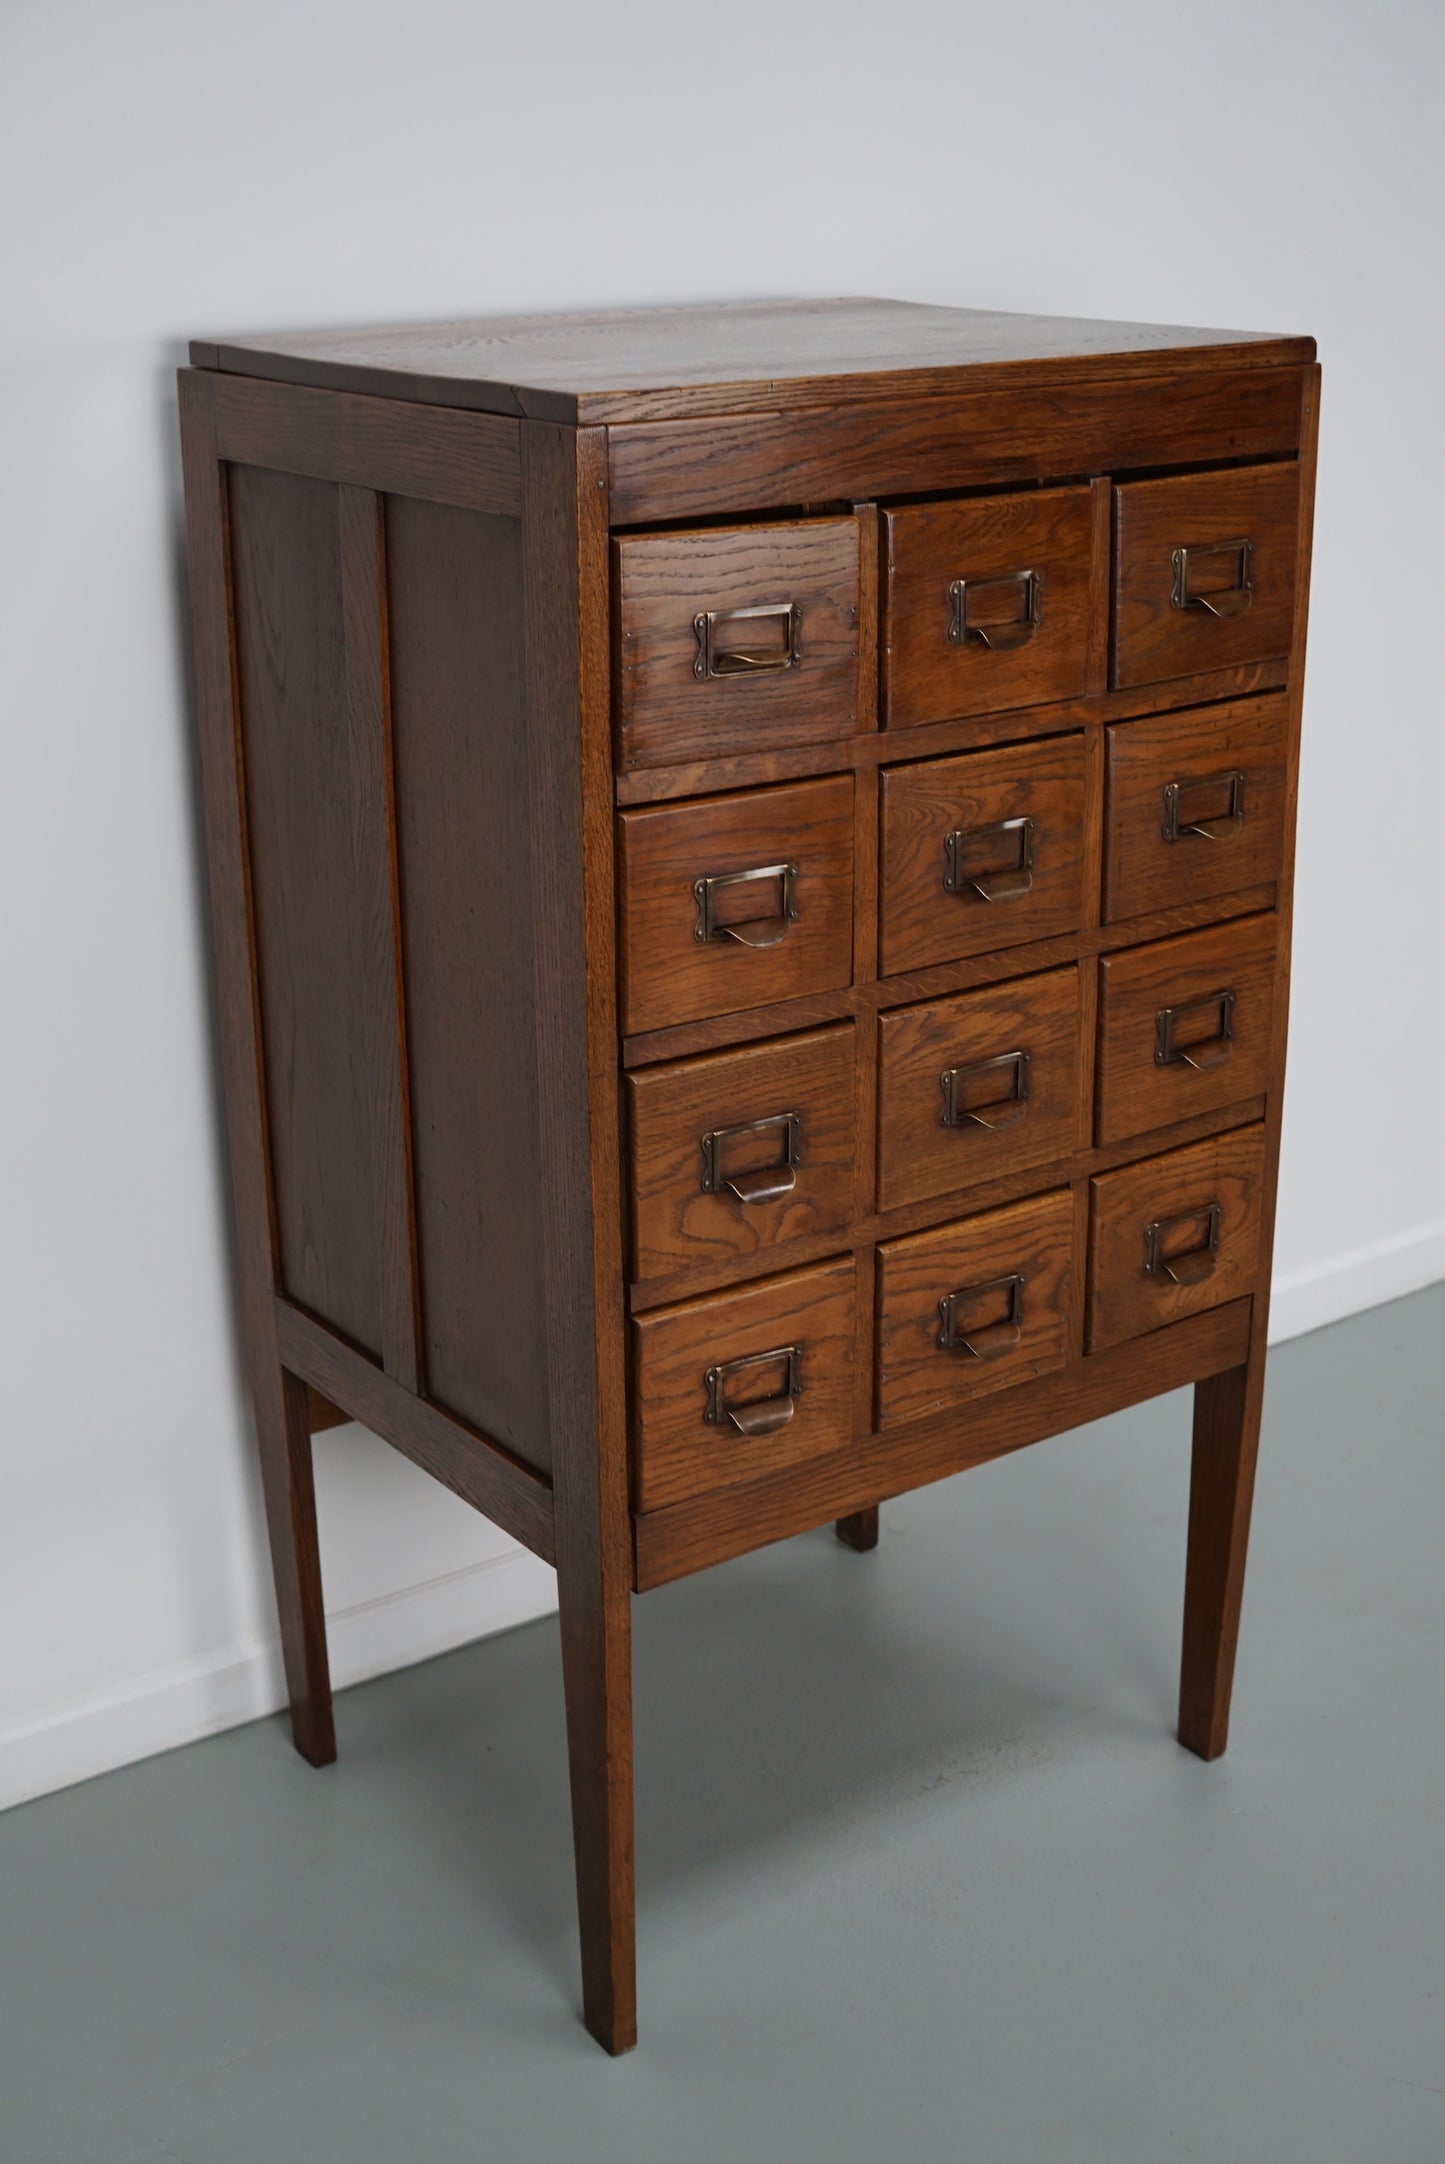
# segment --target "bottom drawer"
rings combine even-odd
[[[1074,1276],[1072,1257],[1074,1215],[1072,1195],[1065,1188],[882,1245],[879,1251],[877,1404],[878,1425],[923,1416],[1059,1367],[1067,1357]]]
[[[850,1442],[853,1426],[855,1343],[855,1265],[850,1257],[658,1310],[634,1319],[633,1508],[646,1511],[838,1449]]]
[[[1097,1177],[1093,1180],[1088,1348],[1092,1353],[1251,1291],[1257,1267],[1264,1163],[1264,1127],[1258,1123]]]

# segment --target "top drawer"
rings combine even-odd
[[[853,518],[630,536],[614,542],[614,589],[617,599],[616,675],[620,765],[627,768],[836,739],[853,733],[856,712],[859,587],[859,526]]]
[[[1091,496],[1085,486],[911,506],[883,513],[886,550],[884,661],[887,724],[897,728],[1076,697],[1085,686],[1090,606]]]
[[[1292,638],[1297,539],[1298,467],[1291,463],[1124,483],[1115,489],[1115,587],[1113,685],[1125,688],[1288,656]]]

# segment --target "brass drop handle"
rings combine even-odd
[[[1031,891],[1037,838],[1036,822],[1030,817],[1019,817],[983,827],[952,830],[945,838],[946,869],[943,882],[945,891],[964,897],[970,894],[990,904],[1022,898]]]
[[[694,675],[701,680],[751,675],[792,669],[801,659],[801,606],[794,601],[727,610],[700,612],[692,618],[698,649],[693,665]]]
[[[1145,1228],[1145,1253],[1144,1267],[1146,1275],[1182,1286],[1190,1286],[1204,1281],[1215,1268],[1220,1240],[1221,1206],[1216,1200],[1202,1208],[1173,1217],[1154,1221]],[[1171,1254],[1164,1253],[1164,1243],[1173,1233],[1195,1226],[1199,1227],[1202,1237],[1192,1248]]]
[[[957,1289],[938,1301],[941,1325],[938,1343],[942,1350],[957,1352],[985,1361],[1001,1357],[1018,1345],[1022,1335],[1024,1274],[1013,1273]],[[1000,1320],[968,1323],[969,1315],[996,1305],[1002,1295],[1005,1311]]]
[[[708,1367],[703,1378],[706,1395],[704,1418],[709,1425],[729,1425],[747,1437],[762,1437],[776,1432],[791,1420],[802,1386],[801,1375],[802,1345],[790,1344]],[[729,1403],[724,1394],[730,1382],[761,1369],[782,1364],[785,1370],[782,1390],[763,1398]]]
[[[1244,819],[1244,771],[1232,770],[1187,781],[1172,781],[1164,785],[1163,793],[1165,810],[1161,834],[1166,842],[1176,843],[1189,835],[1214,841],[1232,838],[1242,830]],[[1222,803],[1222,810],[1212,809]]]
[[[939,1078],[944,1101],[941,1124],[950,1129],[973,1125],[992,1131],[1012,1126],[1027,1111],[1030,1052],[1021,1049],[944,1071]],[[999,1078],[1005,1082],[1003,1094],[970,1101],[975,1084],[985,1088]]]
[[[1043,574],[1031,569],[999,576],[955,580],[949,585],[950,619],[946,635],[953,645],[977,644],[994,651],[1014,651],[1028,643],[1042,624]],[[1001,619],[979,617],[990,597],[1013,598],[1016,613]]]
[[[757,1204],[780,1200],[794,1189],[800,1156],[802,1120],[795,1110],[712,1131],[701,1139],[704,1166],[701,1191],[714,1194],[725,1188],[744,1204]],[[780,1137],[781,1159],[773,1165],[727,1173],[723,1160],[729,1145],[775,1132]]]
[[[1158,1010],[1156,1017],[1155,1063],[1159,1065],[1181,1064],[1197,1072],[1205,1072],[1221,1067],[1231,1055],[1235,996],[1233,990],[1225,990],[1196,1001]],[[1214,1018],[1215,1027],[1212,1034],[1181,1043],[1175,1040],[1181,1024],[1188,1026],[1196,1018]]]
[[[1253,596],[1251,573],[1252,542],[1248,537],[1221,542],[1191,544],[1175,548],[1172,555],[1174,577],[1170,604],[1177,609],[1198,608],[1221,620],[1240,616],[1251,607]],[[1218,573],[1220,557],[1234,559],[1226,568],[1233,574],[1230,585],[1198,590],[1193,581],[1210,569]]]
[[[729,940],[754,948],[768,948],[779,943],[798,914],[795,890],[798,866],[788,863],[704,876],[692,884],[697,910],[694,938],[700,942]],[[736,922],[720,922],[716,913],[718,897],[730,889],[765,882],[778,882],[778,907],[775,914]]]

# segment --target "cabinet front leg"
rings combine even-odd
[[[268,1531],[294,1743],[301,1755],[316,1767],[334,1762],[336,1749],[319,1552],[308,1397],[305,1384],[277,1365],[256,1379],[254,1405]]]
[[[1264,1351],[1260,1345],[1247,1363],[1195,1385],[1192,1458],[1178,1735],[1181,1743],[1207,1761],[1221,1755],[1226,1747],[1262,1408]]]
[[[558,1581],[585,2019],[588,2030],[614,2056],[636,2044],[635,1918],[630,1593],[625,1583],[609,1578],[584,1555],[569,1566],[560,1556]]]

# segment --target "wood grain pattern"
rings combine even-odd
[[[825,742],[852,734],[858,709],[859,611],[859,525],[851,518],[628,536],[613,542],[616,623],[618,759],[622,768],[744,752],[751,747]],[[798,609],[795,663],[782,669],[698,678],[699,640],[694,628],[695,615],[791,604]],[[719,652],[757,647],[786,649],[783,625],[719,624],[714,638]]]
[[[229,470],[235,636],[247,804],[247,828],[281,1288],[374,1354],[382,1350],[383,1325],[377,1123],[387,1110],[373,1095],[372,1069],[395,1064],[394,979],[378,982],[377,866],[387,855],[378,710],[349,700],[338,489],[326,483],[234,465]]]
[[[942,394],[983,383],[1007,386],[1073,382],[1082,376],[1205,371],[1220,368],[1298,366],[1315,358],[1312,338],[939,307],[879,298],[842,298],[687,305],[321,330],[193,342],[193,366],[537,418],[588,423],[848,401],[876,404],[924,387]]]
[[[1084,758],[1082,737],[1075,734],[1028,745],[885,769],[881,775],[880,969],[886,975],[1038,940],[1078,927],[1083,913]],[[1031,887],[1017,898],[988,902],[969,889],[954,893],[945,890],[946,838],[952,829],[971,831],[1026,817],[1035,822]]]
[[[1111,726],[1107,731],[1108,797],[1105,860],[1105,915],[1114,921],[1168,904],[1219,895],[1278,879],[1282,856],[1286,763],[1287,702],[1280,696]],[[1242,774],[1242,825],[1235,834],[1205,835],[1185,831],[1190,824],[1216,822],[1233,801],[1231,789],[1215,777]],[[1180,784],[1179,840],[1165,839],[1165,788]]]
[[[852,869],[853,781],[844,777],[625,813],[620,820],[623,1027],[636,1032],[849,983],[852,972]],[[795,866],[796,917],[775,944],[763,947],[696,938],[699,910],[693,887],[699,878],[788,863]],[[742,922],[779,913],[781,881],[721,890],[720,911],[725,921]]]
[[[854,1356],[854,1265],[851,1257],[638,1317],[632,1324],[635,1355],[634,1418],[635,1508],[650,1510],[842,1447],[852,1431]],[[767,1436],[742,1435],[729,1422],[708,1423],[705,1375],[711,1367],[792,1345],[801,1348],[801,1392],[785,1425]],[[783,1394],[787,1385],[786,1362],[779,1360],[743,1375],[725,1387],[724,1402],[744,1405]]]
[[[1249,1341],[1250,1301],[1245,1298],[977,1402],[963,1421],[955,1409],[854,1443],[844,1451],[638,1517],[635,1526],[637,1585],[642,1591],[870,1506],[879,1494],[897,1495],[1232,1366],[1241,1360]]]
[[[967,1188],[985,1180],[1066,1156],[1088,1142],[1087,1110],[1080,1105],[1080,971],[1068,967],[953,996],[946,1000],[892,1011],[879,1018],[879,1204],[882,1209]],[[943,1073],[1020,1052],[1027,1056],[1023,1098],[1009,1104],[1018,1087],[1013,1071],[985,1074],[955,1085],[955,1110],[979,1112],[981,1121],[944,1125]]]
[[[554,1562],[553,1499],[550,1482],[497,1442],[419,1397],[347,1342],[284,1299],[274,1301],[275,1327],[281,1356],[290,1372],[305,1382],[309,1403],[319,1395],[341,1421],[357,1420],[548,1563]]]
[[[1252,1097],[1264,1090],[1269,1079],[1278,950],[1279,920],[1271,913],[1110,955],[1101,960],[1096,1134],[1103,1144]],[[1157,1018],[1162,1009],[1195,1008],[1178,1022],[1174,1041],[1203,1061],[1225,1053],[1219,1064],[1196,1070],[1181,1059],[1159,1064]],[[1217,1043],[1221,1014],[1210,1003],[1226,992],[1234,996],[1228,1045]]]
[[[1288,1027],[1288,988],[1299,761],[1320,399],[1320,372],[1316,367],[1306,372],[1299,468],[1300,482],[1295,548],[1297,578],[1291,654],[1283,861],[1280,877],[1280,958],[1271,1064],[1274,1083],[1267,1106],[1259,1244],[1259,1274],[1248,1354],[1236,1383],[1196,1389],[1178,1727],[1181,1744],[1208,1760],[1218,1756],[1227,1745],[1265,1379],[1271,1269]]]
[[[1180,374],[934,397],[902,397],[879,412],[848,402],[804,410],[613,426],[608,430],[610,483],[614,520],[627,525],[796,505],[1057,479],[1088,472],[1293,454],[1299,442],[1302,373],[1294,368],[1230,369],[1204,375]]]
[[[1093,1179],[1088,1344],[1091,1354],[1238,1297],[1252,1287],[1257,1269],[1264,1162],[1264,1128],[1255,1124]],[[1209,1274],[1198,1282],[1173,1282],[1166,1276],[1145,1274],[1146,1230],[1153,1221],[1179,1220],[1214,1205],[1220,1210],[1217,1256]],[[1177,1234],[1162,1244],[1166,1255],[1187,1254],[1200,1245],[1200,1227],[1181,1224]]]
[[[1078,1268],[1073,1252],[1073,1200],[1064,1188],[885,1245],[879,1255],[876,1409],[878,1426],[926,1416],[1018,1384],[1063,1365],[1068,1354],[1071,1310],[1077,1295]],[[1003,1293],[983,1294],[978,1288],[1015,1273],[1023,1277],[1017,1343],[996,1356],[946,1349],[940,1343],[940,1300],[953,1293],[962,1299],[958,1330],[977,1332],[1003,1324],[1011,1311]]]
[[[647,1070],[627,1078],[631,1158],[632,1274],[642,1280],[767,1252],[799,1238],[840,1231],[858,1211],[854,1028],[848,1025]],[[797,1117],[793,1186],[778,1198],[743,1198],[723,1184],[705,1190],[704,1136],[790,1114]],[[787,1161],[788,1134],[774,1127],[762,1134],[735,1136],[717,1149],[718,1174],[726,1179]]]
[[[1128,687],[1289,653],[1295,599],[1299,472],[1295,462],[1130,482],[1116,489],[1116,566],[1113,682]],[[1250,538],[1251,605],[1241,616],[1219,617],[1200,607],[1173,605],[1175,549]],[[1191,577],[1191,591],[1228,583],[1218,563]]]
[[[533,864],[528,823],[516,813],[527,802],[528,736],[522,633],[522,531],[520,522],[394,496],[386,504],[396,808],[425,1368],[432,1397],[545,1472],[550,1460],[539,1199],[541,1194],[539,1111],[534,1082]]]
[[[179,389],[197,713],[218,997],[218,1020],[237,1241],[240,1302],[293,1740],[302,1757],[320,1767],[336,1757],[307,1398],[304,1383],[283,1370],[272,1311],[279,1256],[273,1207],[242,763],[241,719],[231,598],[233,572],[228,493],[216,439],[213,386],[201,376],[182,370]]]
[[[370,399],[221,376],[214,386],[219,455],[227,461],[504,516],[516,516],[520,509],[519,433],[515,422]]]
[[[1091,547],[1093,515],[1089,488],[1078,487],[914,505],[882,513],[887,577],[883,645],[886,720],[893,730],[993,710],[1015,710],[1084,693],[1091,632]],[[1025,645],[1004,651],[976,641],[950,641],[952,582],[1005,581],[1031,571],[1040,582],[1038,625]],[[1017,588],[1008,585],[977,594],[969,606],[970,621],[998,624],[1026,613]]]

